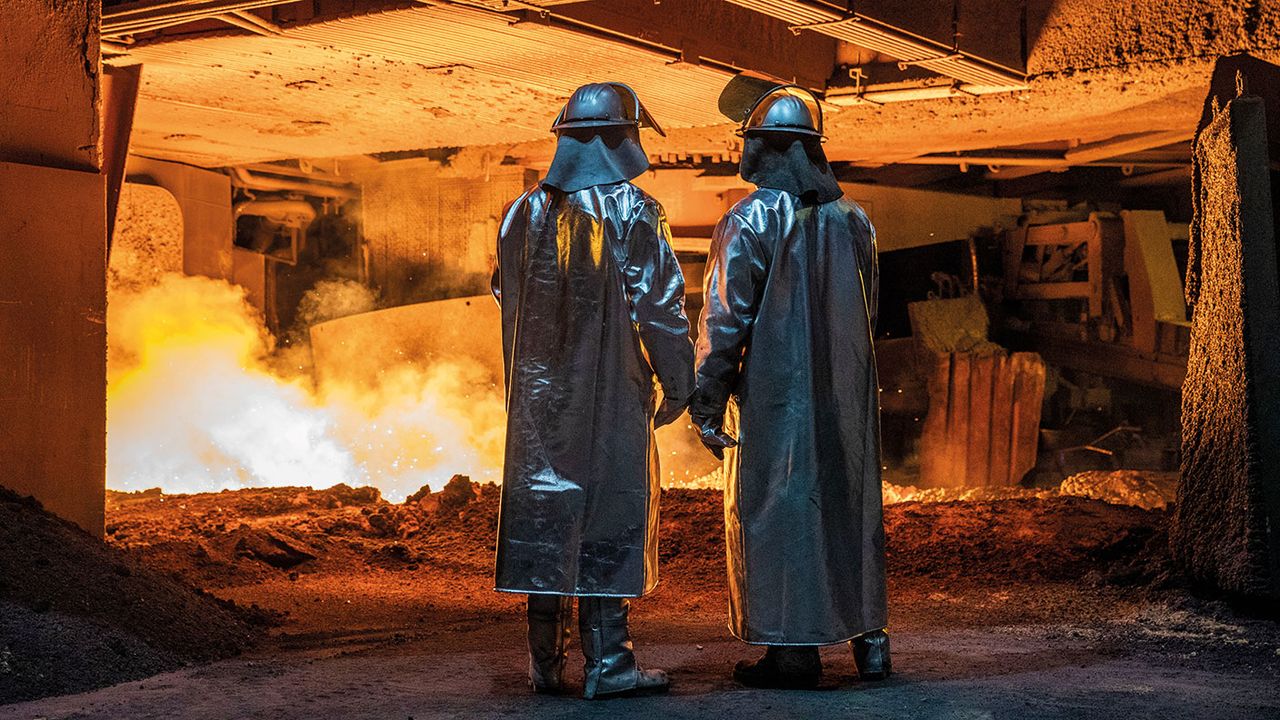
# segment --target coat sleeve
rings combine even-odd
[[[752,227],[734,212],[721,219],[714,232],[704,283],[704,305],[700,321],[697,348],[697,387],[689,413],[700,426],[719,429],[730,396],[737,382],[743,358],[750,336],[767,272],[763,250]]]
[[[861,232],[859,233],[858,252],[859,268],[863,275],[862,279],[868,313],[869,324],[873,334],[875,329],[878,315],[878,255],[876,243],[876,232],[874,227],[866,216],[860,213]]]
[[[490,289],[499,306],[501,306],[502,300],[501,268],[502,264],[502,247],[504,239],[510,228],[512,220],[512,214],[530,192],[527,190],[524,194],[508,203],[504,208],[501,215],[501,220],[495,241],[494,267],[490,281]]]
[[[646,202],[631,223],[625,239],[625,261],[622,269],[635,323],[643,346],[664,393],[666,408],[678,410],[685,407],[693,391],[693,347],[689,337],[689,323],[684,309],[685,282],[672,246],[668,222],[660,206],[653,202]]]
[[[490,288],[493,295],[499,306],[501,306],[502,297],[501,286],[501,268],[500,259],[495,260],[494,269],[491,276],[490,283]],[[501,244],[499,241],[499,254]]]

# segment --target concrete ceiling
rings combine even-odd
[[[714,103],[720,89],[737,67],[796,80],[815,86],[827,56],[836,65],[835,40],[810,33],[798,38],[781,22],[718,0],[595,0],[566,6],[549,20],[532,11],[497,10],[451,4],[405,4],[383,11],[286,23],[268,36],[230,29],[145,39],[110,63],[144,65],[132,150],[138,154],[214,166],[296,157],[335,157],[464,145],[466,156],[513,157],[536,165],[550,154],[548,126],[571,89],[586,81],[615,80],[630,83],[671,133],[666,140],[646,135],[646,146],[657,158],[731,159],[737,142]],[[1111,138],[1193,129],[1214,57],[1244,48],[1273,61],[1280,46],[1280,10],[1238,8],[1207,0],[1173,4],[1154,0],[1028,0],[1025,38],[1028,90],[1015,93],[827,109],[830,158],[871,165],[909,160],[915,156],[1060,141],[1090,145]],[[1011,0],[987,0],[987,6],[1019,5]]]
[[[212,36],[142,45],[129,53],[127,61],[143,63],[143,81],[132,148],[138,153],[210,166],[283,158],[349,155],[438,147],[522,142],[547,137],[551,120],[574,87],[587,82],[607,80],[631,83],[662,123],[675,128],[720,123],[713,99],[731,75],[722,69],[672,61],[658,53],[537,21],[519,22],[493,11],[457,6],[406,9],[305,24],[272,37],[226,32]]]

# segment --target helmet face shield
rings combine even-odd
[[[630,126],[638,128],[651,128],[664,137],[664,131],[640,101],[637,94],[627,84],[613,82],[584,85],[575,91],[557,117],[552,132],[577,128],[590,128],[616,126]]]
[[[809,91],[793,85],[775,87],[760,97],[747,113],[738,132],[740,135],[750,132],[786,132],[823,138],[823,124],[821,107],[816,97]]]
[[[637,93],[627,85],[622,83],[610,83],[621,97],[630,97],[634,104],[633,117],[639,128],[648,128],[653,130],[665,138],[666,133],[660,126],[640,100]]]

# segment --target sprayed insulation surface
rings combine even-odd
[[[1028,30],[1028,71],[1032,76],[1112,67],[1134,69],[1136,82],[1141,80],[1139,63],[1212,58],[1251,48],[1276,50],[1280,24],[1280,4],[1272,0],[1135,0],[1031,0],[1026,3]]]
[[[1175,556],[1191,578],[1229,592],[1249,596],[1280,595],[1280,456],[1275,443],[1280,434],[1280,299],[1277,283],[1276,249],[1265,148],[1263,105],[1256,97],[1232,100],[1198,138],[1195,161],[1198,171],[1188,294],[1194,305],[1191,343],[1182,401],[1182,461],[1179,497],[1170,534]]]

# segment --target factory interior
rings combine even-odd
[[[1266,718],[1280,714],[1280,2],[1261,0],[10,0],[0,4],[0,641],[0,718],[330,718],[539,717]],[[582,706],[526,692],[522,597],[493,593],[493,557],[505,438],[502,321],[489,289],[503,207],[545,175],[556,146],[550,127],[575,87],[608,80],[629,84],[667,133],[642,135],[651,168],[634,182],[664,205],[696,330],[713,227],[753,186],[738,176],[743,142],[716,104],[723,87],[740,74],[812,90],[825,115],[825,152],[842,190],[875,224],[881,289],[874,342],[880,389],[883,494],[895,676],[881,685],[858,684],[846,649],[824,649],[830,676],[816,692],[747,691],[726,673],[741,646],[725,630],[724,474],[686,417],[657,431],[662,481],[659,590],[635,602],[637,654],[673,674],[671,695]]]

